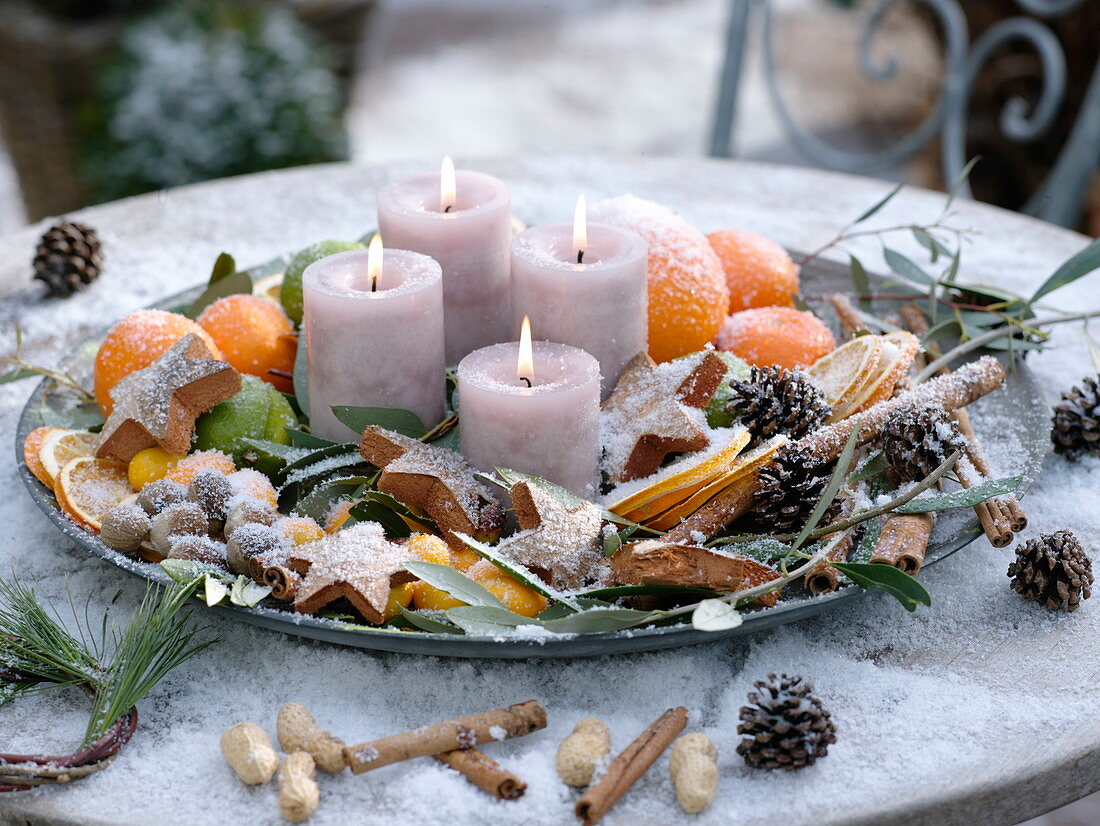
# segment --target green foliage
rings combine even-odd
[[[99,96],[82,111],[84,172],[93,183],[96,198],[105,200],[187,183],[262,170],[338,160],[346,156],[346,137],[341,121],[341,94],[337,83],[315,41],[288,10],[252,2],[228,3],[211,0],[182,0],[131,22],[122,37],[118,55],[101,73]]]
[[[931,598],[927,591],[915,578],[895,567],[880,563],[838,563],[832,564],[857,585],[866,589],[880,589],[890,594],[909,611],[913,613],[919,605],[931,606]]]

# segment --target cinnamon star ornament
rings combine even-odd
[[[628,364],[611,395],[603,404],[601,423],[605,436],[604,468],[611,483],[615,484],[646,477],[656,472],[669,454],[702,450],[708,445],[703,412],[726,375],[726,364],[714,351],[706,351],[693,357],[657,365],[645,354],[639,355]]]
[[[420,558],[387,539],[381,526],[373,521],[353,525],[325,538],[294,547],[288,554],[288,566],[301,572],[301,580],[294,591],[294,607],[298,612],[312,614],[336,600],[344,598],[369,622],[378,625],[386,620],[385,612],[391,588],[413,580],[413,575],[404,569],[404,564]]]
[[[102,430],[96,450],[96,456],[128,462],[135,454],[149,447],[158,446],[173,454],[186,454],[190,449],[196,420],[201,414],[235,395],[241,388],[240,374],[227,362],[215,359],[205,343],[196,334],[187,334],[152,364],[123,378],[111,391],[114,407]]]
[[[501,541],[496,548],[500,553],[546,577],[557,587],[579,587],[595,576],[602,561],[600,546],[602,514],[596,506],[586,501],[567,504],[539,485],[520,482],[511,488],[511,496],[521,531]]]

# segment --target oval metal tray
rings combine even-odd
[[[361,626],[264,607],[216,606],[208,610],[272,630],[359,648],[429,655],[476,658],[585,657],[671,648],[753,633],[805,618],[858,598],[866,592],[850,586],[829,595],[788,600],[771,607],[745,613],[741,626],[724,632],[700,632],[687,625],[576,635],[487,637],[441,634]],[[1049,444],[1049,418],[1038,383],[1026,365],[1019,360],[1009,371],[1005,387],[971,407],[973,425],[985,446],[1005,465],[998,470],[1024,475],[1025,481],[1017,495],[1021,495],[1038,474]],[[78,546],[133,575],[161,582],[169,581],[160,566],[129,558],[106,547],[97,537],[83,531],[60,510],[51,491],[34,477],[22,460],[23,438],[38,425],[55,424],[69,402],[61,395],[50,393],[49,380],[43,380],[32,394],[21,415],[15,439],[18,468],[32,498],[52,522]],[[962,548],[980,535],[979,523],[971,510],[942,513],[932,536],[925,562],[926,568]],[[803,268],[802,290],[811,296],[850,288],[847,267],[820,260]],[[78,378],[89,379],[100,336],[90,338],[72,352],[62,367]],[[167,298],[155,306],[172,309],[188,303],[202,290],[198,287]],[[281,262],[276,261],[257,269],[263,273],[279,271]]]

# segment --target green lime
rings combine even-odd
[[[248,456],[254,449],[243,440],[248,438],[265,440],[286,445],[291,443],[287,428],[296,426],[297,420],[289,403],[280,392],[257,377],[245,374],[242,377],[242,388],[236,395],[214,407],[196,421],[195,450],[219,450],[232,457],[238,467],[253,466],[265,473],[269,470],[259,466],[254,455]]]
[[[301,324],[303,315],[302,274],[309,265],[320,259],[336,253],[365,248],[362,243],[351,241],[327,240],[313,244],[297,253],[287,267],[280,291],[280,302],[287,314],[295,324]]]

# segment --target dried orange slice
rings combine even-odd
[[[40,454],[41,447],[46,437],[55,432],[65,430],[58,427],[43,426],[32,430],[24,440],[23,451],[24,461],[28,468],[39,481],[48,486],[52,487],[52,480],[41,461]]]
[[[98,533],[104,516],[112,508],[134,493],[128,479],[126,463],[113,460],[88,457],[71,459],[62,469],[58,476],[55,491],[61,509],[81,526],[94,533]]]
[[[704,458],[699,459],[698,454],[688,454],[671,467],[684,467],[671,473],[663,473],[660,479],[609,506],[610,511],[634,521],[642,521],[657,515],[690,496],[700,489],[727,472],[749,440],[750,436],[747,428],[739,427],[731,431],[726,442],[716,451],[707,451]]]
[[[788,441],[788,437],[780,434],[739,457],[733,467],[718,479],[702,488],[690,497],[646,523],[647,526],[658,530],[670,530],[727,488],[752,474],[755,470],[770,461],[775,455]]]
[[[880,355],[876,378],[849,403],[847,416],[866,410],[872,406],[891,397],[898,383],[908,372],[920,348],[920,340],[911,333],[904,331],[896,331],[881,337],[884,346]]]
[[[281,287],[285,276],[285,272],[278,272],[260,279],[253,284],[252,291],[253,295],[264,297],[270,299],[279,305]]]
[[[74,458],[93,457],[98,436],[86,431],[58,429],[46,435],[42,442],[39,452],[39,458],[44,471],[50,479],[50,485],[56,490],[58,477],[63,467]]]
[[[875,378],[883,346],[882,338],[873,334],[857,337],[819,359],[806,370],[814,384],[824,395],[833,412],[828,421],[833,422],[845,417],[844,411],[848,406],[848,402],[859,395]]]

